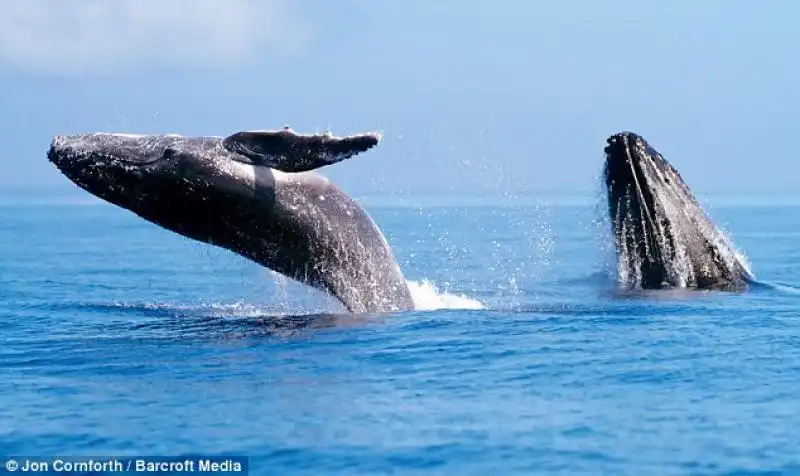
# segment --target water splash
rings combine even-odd
[[[593,215],[591,222],[587,225],[587,229],[592,237],[594,247],[598,252],[594,265],[598,272],[613,280],[617,280],[619,276],[618,258],[616,249],[613,223],[608,213],[607,188],[604,182],[603,170],[601,169],[598,174],[591,200]]]
[[[191,317],[220,318],[228,320],[260,318],[267,317],[279,317],[283,315],[293,315],[298,312],[307,313],[317,313],[332,312],[325,307],[312,309],[293,309],[287,300],[279,300],[268,305],[242,302],[225,303],[213,302],[186,304],[166,303],[138,303],[116,302],[109,304],[88,304],[84,305],[99,311],[127,311],[148,314],[161,318],[166,316],[177,317]],[[408,280],[407,284],[417,311],[430,311],[444,309],[478,310],[487,308],[483,303],[466,295],[452,293],[440,290],[435,284],[430,281],[424,279],[420,281]]]
[[[420,282],[409,280],[407,283],[414,302],[416,310],[425,311],[444,309],[485,309],[484,304],[476,300],[464,295],[458,295],[441,291],[431,282],[427,280],[423,280]]]

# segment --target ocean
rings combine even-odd
[[[800,474],[800,332],[800,204],[716,204],[709,212],[747,258],[760,284],[744,294],[689,292],[621,293],[610,277],[612,253],[599,206],[591,201],[364,200],[364,204],[388,238],[414,293],[418,310],[370,318],[348,316],[328,296],[280,277],[229,252],[188,240],[101,201],[4,203],[0,209],[0,455],[150,455],[225,454],[250,456],[250,474],[569,475]]]

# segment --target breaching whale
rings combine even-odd
[[[676,169],[641,136],[631,132],[622,132],[609,137],[605,148],[606,158],[603,174],[607,191],[608,210],[617,254],[620,284],[628,288],[655,289],[667,287],[727,291],[743,291],[754,278],[728,238],[714,225]]]
[[[382,232],[363,208],[327,178],[314,171],[371,149],[379,143],[379,134],[360,134],[341,138],[326,134],[304,135],[286,128],[282,130],[243,131],[224,137],[186,137],[172,134],[140,135],[113,133],[95,133],[54,136],[47,155],[50,161],[70,180],[93,195],[132,212],[148,221],[188,238],[227,249],[290,278],[322,290],[334,296],[352,313],[392,312],[412,309],[414,304],[406,281]]]

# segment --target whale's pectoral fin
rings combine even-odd
[[[377,145],[380,140],[380,135],[376,133],[361,134],[343,137],[337,137],[327,134],[303,135],[287,129],[279,131],[244,131],[235,133],[223,139],[223,147],[229,151],[246,158],[249,163],[266,166],[285,172],[303,172],[339,162],[365,151]]]

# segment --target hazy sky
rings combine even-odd
[[[380,147],[323,171],[352,193],[413,191],[590,190],[596,187],[606,136],[623,129],[640,132],[673,163],[697,193],[798,192],[798,158],[793,155],[800,125],[795,116],[800,100],[799,3],[787,1],[675,0],[534,1],[412,0],[0,0],[0,188],[33,187],[68,191],[75,188],[46,161],[45,153],[53,134],[99,131],[225,135],[243,129],[279,128],[286,124],[305,133],[329,129],[336,135],[373,129],[385,133]]]

